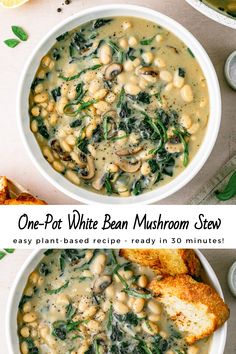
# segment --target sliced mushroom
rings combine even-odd
[[[72,159],[69,153],[64,151],[63,150],[61,146],[59,141],[56,139],[55,139],[51,141],[51,146],[52,150],[56,152],[59,156],[61,160],[66,161],[72,161]]]
[[[113,63],[111,64],[106,68],[105,73],[104,75],[106,80],[112,80],[123,71],[123,66],[121,64],[117,63]]]
[[[150,76],[155,77],[155,78],[159,76],[159,70],[157,68],[149,66],[145,67],[144,66],[142,67],[138,70],[139,74],[147,76]]]
[[[101,190],[104,184],[105,180],[106,173],[104,173],[95,180],[92,183],[93,188],[99,191],[100,190]]]
[[[120,156],[124,156],[133,155],[139,152],[143,149],[143,146],[136,146],[138,147],[134,147],[123,149],[116,151],[116,155]]]
[[[108,275],[104,275],[104,276],[99,277],[95,282],[93,286],[93,292],[96,294],[101,294],[112,282],[112,277]]]
[[[87,158],[85,154],[78,149],[78,152],[73,151],[70,155],[71,157],[76,163],[80,168],[85,168],[87,163]]]
[[[136,161],[138,162],[133,163],[130,161],[124,160],[120,160],[116,162],[116,163],[120,169],[124,171],[124,172],[133,173],[139,170],[141,166],[141,161]]]
[[[82,170],[81,173],[81,178],[88,180],[86,179],[92,179],[94,177],[95,173],[95,168],[94,161],[93,157],[89,155],[88,157],[87,155],[87,164],[86,169]]]

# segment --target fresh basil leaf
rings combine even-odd
[[[21,42],[17,39],[6,39],[8,40],[4,40],[4,42],[7,46],[11,48],[14,48]]]
[[[4,258],[7,254],[5,252],[1,251],[0,252],[0,260]]]
[[[3,250],[10,254],[14,253],[15,249],[12,249],[8,248]]]
[[[12,32],[22,41],[27,41],[28,37],[28,35],[24,30],[22,27],[16,26],[12,26]]]
[[[231,176],[224,190],[220,192],[221,191],[216,191],[215,194],[218,199],[222,201],[226,201],[232,198],[236,195],[236,170]]]

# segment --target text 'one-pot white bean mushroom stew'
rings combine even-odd
[[[194,254],[192,250],[161,250],[158,256],[159,251],[147,250],[150,255],[150,267],[147,262],[148,258],[138,259],[139,264],[131,261],[126,257],[130,250],[48,250],[36,268],[30,275],[19,304],[18,317],[18,331],[21,354],[139,354],[208,354],[211,341],[211,334],[216,328],[216,319],[211,313],[214,302],[223,311],[219,317],[223,318],[226,306],[215,291],[207,285],[195,280],[189,275],[176,275],[176,281],[181,285],[184,292],[188,294],[188,304],[181,304],[178,295],[179,289],[174,286],[175,277],[171,275],[167,278],[157,275],[157,267],[161,266],[160,262],[164,262],[162,271],[169,272],[184,272],[181,263],[186,261],[180,256],[181,252],[194,263]],[[165,298],[166,304],[159,301],[157,295],[159,290],[153,290],[155,282],[163,286],[168,281],[165,287],[168,293],[168,297],[162,294],[161,301]],[[210,307],[208,321],[205,317],[205,305],[200,304],[204,295],[199,293],[202,286],[209,299]],[[173,312],[175,304],[178,312],[183,311],[180,322],[175,325]],[[192,292],[188,288],[190,283],[195,288],[193,300],[190,296]],[[186,331],[194,332],[194,338],[189,335],[185,338]],[[156,256],[160,258],[154,268],[153,263]],[[172,311],[172,317],[166,313],[165,307]],[[207,325],[207,333],[199,335],[198,331],[203,332]],[[209,329],[211,322],[214,322],[213,330]],[[180,328],[184,326],[186,322],[186,329]],[[194,304],[198,298],[194,311]]]
[[[207,83],[199,64],[191,50],[172,33],[152,22],[137,18],[114,17],[94,20],[58,37],[55,44],[41,62],[31,87],[29,102],[31,122],[31,129],[35,136],[44,156],[56,171],[60,173],[76,185],[91,191],[103,194],[126,197],[132,195],[139,195],[169,182],[185,169],[198,150],[204,136],[209,115],[209,101]]]

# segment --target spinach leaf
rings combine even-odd
[[[0,260],[4,258],[4,257],[8,254],[2,251],[0,251]]]
[[[140,179],[136,181],[135,182],[132,188],[132,191],[135,196],[140,195],[143,191],[143,189],[142,184]]]
[[[28,39],[28,35],[24,30],[22,27],[16,26],[12,26],[12,31],[20,40],[25,41]]]
[[[40,134],[41,135],[46,139],[48,140],[50,136],[46,126],[44,123],[43,119],[41,117],[37,117],[36,119],[38,123],[38,131]]]
[[[54,294],[58,294],[59,293],[64,289],[68,287],[69,283],[69,281],[66,281],[62,286],[56,289],[45,289],[45,292],[50,295]]]
[[[56,61],[58,61],[61,57],[60,52],[59,54],[59,49],[58,48],[54,48],[52,52],[52,58]]]
[[[39,267],[39,273],[44,276],[46,276],[52,272],[50,271],[47,264],[43,263],[41,263]]]
[[[69,34],[70,33],[66,32],[62,34],[57,37],[56,38],[57,41],[61,41],[66,39]]]
[[[70,123],[70,127],[73,128],[79,127],[82,123],[81,119],[78,119],[74,120],[74,121]]]
[[[58,98],[61,97],[61,87],[58,87],[54,89],[51,91],[51,94],[55,102],[57,102]]]
[[[23,295],[20,301],[18,306],[20,310],[21,309],[22,310],[25,303],[29,301],[32,297],[32,296]]]
[[[150,104],[150,94],[146,92],[140,92],[136,97],[137,101],[145,104]]]
[[[47,256],[53,253],[53,250],[51,249],[49,249],[45,251],[44,254],[46,256]]]
[[[221,191],[216,191],[215,194],[218,199],[222,201],[226,201],[232,198],[236,195],[236,170],[231,176],[224,190],[220,192]]]
[[[183,78],[185,78],[186,73],[185,69],[181,68],[179,68],[178,71],[178,75]]]
[[[31,85],[31,89],[34,90],[37,85],[43,81],[43,79],[37,78],[35,78]]]
[[[27,343],[28,351],[29,354],[37,354],[39,353],[39,349],[35,346],[33,339],[30,337],[29,337],[25,339],[26,343]]]
[[[109,23],[113,20],[111,19],[105,19],[99,18],[101,19],[98,19],[94,22],[92,27],[94,28],[92,29],[96,29],[100,28],[108,23]]]
[[[147,161],[149,162],[148,163],[150,167],[152,173],[154,173],[158,171],[159,170],[159,166],[156,160],[157,159],[151,159]]]

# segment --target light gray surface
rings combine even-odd
[[[0,9],[0,21],[1,25],[0,40],[1,62],[0,103],[1,119],[0,142],[0,150],[4,157],[0,161],[0,174],[4,174],[22,185],[51,204],[71,204],[76,202],[62,194],[49,184],[36,170],[26,152],[19,137],[16,121],[15,106],[15,101],[18,79],[25,61],[28,55],[38,42],[48,31],[51,27],[60,22],[64,18],[80,10],[94,5],[110,3],[112,1],[102,0],[73,0],[71,5],[63,7],[63,13],[57,13],[56,8],[62,4],[63,0],[32,0],[22,7],[11,11]],[[183,0],[146,0],[145,4],[140,0],[130,0],[129,3],[134,4],[144,5],[165,13],[178,21],[191,31],[204,46],[211,58],[215,66],[221,83],[223,103],[223,116],[221,128],[217,143],[207,163],[197,176],[187,186],[177,193],[161,202],[163,204],[177,204],[186,203],[218,170],[236,151],[236,128],[235,119],[236,93],[228,87],[224,79],[223,70],[224,62],[229,53],[236,49],[236,37],[233,30],[223,26],[207,18],[195,10]],[[30,33],[30,40],[13,49],[8,48],[2,43],[4,39],[11,37],[10,26],[14,24],[22,25]],[[120,1],[116,3],[126,3],[126,0]]]
[[[227,342],[225,354],[236,354],[236,338],[235,334],[236,322],[236,298],[233,297],[229,291],[227,284],[227,276],[228,270],[231,265],[236,259],[236,250],[208,250],[203,252],[219,278],[220,283],[224,293],[226,303],[229,305],[231,312],[231,316],[229,321]],[[6,256],[0,263],[0,317],[2,320],[2,325],[5,318],[6,305],[10,289],[16,275],[26,258],[30,255],[31,251],[29,250],[18,250],[12,255]],[[0,337],[1,341],[0,350],[0,354],[8,354],[5,335],[5,326],[1,325],[0,328]]]

